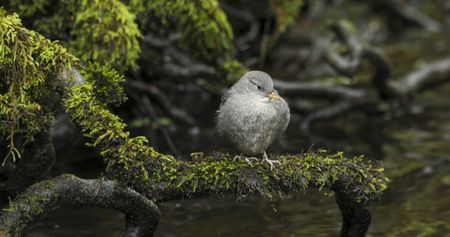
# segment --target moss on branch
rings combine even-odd
[[[31,27],[44,35],[53,39],[58,39],[65,46],[76,56],[84,62],[94,62],[111,65],[118,69],[127,69],[130,67],[137,67],[136,61],[140,55],[140,47],[138,39],[142,36],[135,21],[135,15],[129,11],[127,7],[119,0],[73,0],[52,2],[48,0],[30,1],[24,1],[10,0],[6,3],[7,9],[18,13],[28,23],[27,26]]]
[[[91,84],[85,84],[73,88],[67,91],[67,97],[64,103],[67,111],[74,121],[83,129],[83,133],[93,140],[92,146],[96,147],[100,152],[108,166],[109,173],[114,177],[130,185],[150,198],[163,199],[207,193],[212,194],[235,194],[239,197],[255,194],[268,198],[276,198],[298,191],[306,190],[310,187],[327,188],[332,189],[338,186],[341,192],[351,193],[358,201],[366,201],[373,200],[386,189],[387,179],[383,174],[383,169],[360,157],[346,158],[340,153],[329,155],[325,153],[276,156],[282,163],[272,171],[269,165],[261,163],[257,163],[250,165],[241,160],[234,160],[234,156],[217,152],[207,156],[198,157],[192,162],[185,162],[179,161],[172,156],[161,154],[148,145],[147,139],[143,137],[130,138],[129,133],[124,132],[125,126],[121,119],[104,109],[104,105],[94,99],[94,92]]]
[[[43,100],[57,84],[52,78],[63,71],[79,65],[78,59],[68,53],[66,49],[36,33],[23,27],[17,14],[9,14],[0,7],[0,75],[1,79],[0,84],[0,135],[7,140],[8,151],[6,155],[14,160],[20,156],[21,150],[15,143],[15,136],[19,134],[24,137],[24,144],[33,140],[33,135],[44,130],[53,122],[53,111],[51,111],[45,106]]]
[[[95,86],[96,94],[96,99],[118,104],[124,100],[123,88],[118,84],[124,81],[123,77],[110,66],[93,63],[83,68],[79,60],[56,42],[52,42],[36,32],[23,27],[18,15],[9,13],[0,7],[0,73],[1,77],[0,86],[0,136],[6,140],[8,150],[6,158],[10,158],[14,161],[21,156],[24,146],[33,140],[33,136],[46,130],[52,123],[54,119],[49,96],[53,91],[62,91],[65,87],[80,83],[80,79],[76,81],[73,72],[80,73]],[[18,136],[24,137],[23,144],[15,144]]]

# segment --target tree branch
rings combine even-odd
[[[22,157],[16,165],[14,170],[5,183],[5,190],[9,195],[14,196],[23,191],[29,186],[41,178],[48,171],[55,161],[55,155],[52,141],[51,140],[51,135],[49,130],[36,134],[33,142],[25,147],[25,151]]]
[[[157,226],[160,214],[159,210],[155,204],[131,189],[115,181],[105,180],[86,180],[78,178],[72,175],[63,175],[50,180],[41,182],[30,187],[22,194],[17,197],[2,213],[0,217],[0,237],[2,233],[6,236],[20,236],[21,232],[40,217],[51,210],[57,208],[61,203],[65,203],[81,205],[90,205],[113,209],[125,214],[126,220],[126,226],[123,236],[143,237],[152,236]]]
[[[398,90],[407,95],[415,93],[436,86],[446,83],[450,81],[450,58],[445,58],[423,66],[417,70],[410,73],[406,75],[397,82],[392,85]]]

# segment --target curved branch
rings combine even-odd
[[[351,77],[359,70],[364,60],[369,61],[374,68],[374,73],[372,77],[372,83],[377,90],[380,97],[385,100],[390,99],[400,99],[400,93],[388,83],[391,74],[389,65],[383,57],[380,52],[373,48],[365,46],[362,43],[355,35],[351,34],[349,28],[344,21],[338,23],[331,26],[331,28],[342,42],[349,48],[350,54],[350,58],[348,59],[344,58],[334,51],[329,50],[324,56],[324,60],[328,62],[336,71],[345,76]]]
[[[125,82],[125,86],[130,89],[143,93],[148,94],[154,100],[172,117],[189,125],[193,125],[196,124],[195,119],[183,110],[173,105],[169,98],[160,90],[155,86],[145,82],[134,80],[129,80]]]
[[[433,86],[436,86],[449,81],[450,79],[450,58],[445,58],[424,66],[415,71],[408,74],[399,80],[399,83],[393,84],[398,90],[405,94],[412,94],[429,88]]]
[[[336,201],[341,212],[343,223],[342,222],[340,237],[361,237],[365,235],[371,222],[371,215],[368,209],[367,204],[357,202],[350,196],[344,193],[340,193],[342,194],[336,195]]]
[[[24,193],[20,195],[5,209],[0,217],[0,237],[3,232],[7,236],[20,236],[21,232],[45,213],[53,209],[57,208],[59,204],[65,203],[97,206],[107,208],[111,208],[125,214],[126,218],[126,227],[124,232],[124,236],[152,236],[157,226],[160,214],[159,210],[155,204],[131,189],[115,181],[105,180],[86,180],[78,178],[72,175],[62,175],[51,180],[42,182],[29,187]]]
[[[326,86],[318,84],[313,83],[295,82],[291,82],[279,80],[274,79],[274,87],[278,89],[283,96],[294,97],[317,97],[321,98],[325,97],[331,99],[339,98],[354,99],[364,97],[365,93],[363,90],[350,88],[341,86]]]
[[[397,0],[371,0],[370,3],[376,6],[380,6],[384,9],[393,13],[398,16],[402,19],[413,24],[424,28],[432,32],[436,32],[441,30],[441,24],[437,21],[424,14],[406,2]]]
[[[329,119],[345,113],[364,103],[364,102],[356,100],[344,100],[342,101],[341,101],[321,109],[319,109],[313,112],[308,114],[302,122],[301,125],[301,129],[304,131],[308,131],[310,126],[310,122],[320,119]]]
[[[259,31],[260,25],[258,21],[254,15],[251,12],[243,10],[227,4],[222,1],[219,3],[221,8],[226,12],[229,17],[232,17],[240,19],[247,22],[249,26],[248,28],[249,28],[246,33],[240,35],[236,40],[237,47],[241,49],[245,49],[249,47],[248,43],[256,39],[258,35]]]

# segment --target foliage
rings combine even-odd
[[[15,11],[27,21],[28,20],[34,29],[48,37],[61,40],[63,45],[68,47],[70,51],[84,62],[95,62],[103,64],[114,65],[115,68],[124,69],[137,66],[136,62],[140,53],[140,48],[138,40],[141,35],[139,30],[135,22],[135,16],[127,8],[123,3],[118,0],[79,0],[58,1],[54,4],[50,5],[48,0],[30,1],[9,0],[10,10]],[[47,11],[46,9],[52,7]]]
[[[20,134],[24,136],[24,143],[32,141],[33,135],[45,128],[53,121],[52,111],[47,110],[44,99],[50,89],[54,87],[56,83],[50,80],[55,75],[62,72],[62,70],[78,66],[78,60],[66,51],[66,49],[36,33],[23,27],[17,14],[9,14],[4,10],[0,8],[0,73],[2,80],[0,84],[0,136],[7,137],[8,151],[7,157],[11,157],[14,161],[21,154],[15,143],[15,135]]]
[[[31,1],[15,0],[10,0],[9,3],[15,10],[16,8],[16,13],[20,14],[20,16],[25,17],[31,16],[32,15],[38,12],[42,12],[46,6],[48,6],[50,2],[47,0],[35,0]]]
[[[152,1],[132,0],[124,1],[133,12],[129,12],[126,6],[118,0],[94,1],[77,1],[73,0],[65,1],[60,1],[49,6],[49,0],[29,1],[9,0],[10,10],[18,12],[22,17],[29,21],[32,28],[52,39],[57,39],[72,52],[84,62],[93,62],[110,65],[122,70],[137,66],[136,62],[141,51],[138,40],[141,35],[140,30],[145,30],[147,24],[153,24],[155,20],[160,22],[167,29],[180,33],[179,46],[189,51],[191,55],[214,65],[224,76],[218,74],[218,78],[226,78],[226,82],[233,82],[240,78],[241,72],[247,70],[237,61],[233,60],[233,32],[224,12],[219,8],[217,0],[202,0],[188,1],[184,0],[168,1],[162,0]],[[135,21],[134,12],[138,17],[142,29],[138,29]]]
[[[232,45],[233,33],[226,16],[219,6],[217,0],[177,0],[169,1],[163,0],[147,1],[129,0],[129,6],[137,12],[149,12],[154,15],[167,27],[174,27],[177,31],[181,33],[180,45],[188,50],[194,55],[207,60],[212,61],[217,58],[232,59]]]
[[[73,40],[68,42],[69,48],[84,62],[90,61],[114,65],[119,68],[125,69],[129,66],[135,66],[140,53],[140,48],[138,40],[140,36],[140,32],[134,21],[136,17],[126,9],[128,8],[118,0],[83,0],[79,1],[72,1],[68,9],[75,14],[75,19],[70,27]]]
[[[84,78],[92,84],[94,88],[95,94],[95,98],[100,101],[104,103],[111,103],[117,106],[127,99],[124,93],[123,87],[119,84],[124,82],[125,78],[120,74],[109,66],[105,65],[101,65],[97,63],[92,63],[87,66],[83,71]]]
[[[163,25],[167,29],[172,30],[180,35],[178,42],[178,46],[187,51],[196,58],[205,61],[215,67],[221,73],[216,78],[225,78],[225,83],[232,83],[239,79],[247,69],[243,67],[239,61],[234,60],[233,53],[233,32],[225,14],[219,6],[217,0],[175,0],[171,1],[161,0],[150,1],[134,0],[127,0],[128,6],[138,15],[141,20],[141,25],[147,25],[156,21]],[[159,34],[158,31],[153,33]],[[149,19],[148,15],[152,15]]]
[[[294,23],[296,18],[297,18],[299,11],[304,2],[303,0],[269,0],[270,4],[271,7],[275,14],[277,27],[277,30],[281,32],[285,32],[287,28],[288,27]]]

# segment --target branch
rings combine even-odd
[[[280,80],[274,79],[274,87],[278,89],[283,96],[292,97],[292,98],[299,97],[317,97],[321,98],[325,97],[331,99],[356,99],[365,97],[365,92],[363,90],[350,88],[341,86],[330,86],[322,85],[314,83],[296,82],[291,82]]]
[[[172,117],[189,125],[194,125],[196,122],[194,118],[188,114],[183,110],[173,105],[168,97],[160,90],[155,86],[151,85],[151,84],[135,80],[129,80],[125,82],[125,86],[130,89],[143,93],[148,94],[154,100]]]
[[[126,218],[126,227],[124,232],[124,236],[152,236],[157,226],[160,214],[159,210],[155,204],[126,186],[124,186],[115,181],[105,180],[86,180],[78,178],[72,175],[62,175],[51,180],[42,182],[29,187],[24,193],[20,195],[5,209],[0,217],[0,235],[11,236],[20,236],[22,231],[44,214],[56,208],[62,203],[99,206],[106,208],[111,208],[117,211],[124,213]]]
[[[49,130],[36,134],[33,142],[25,147],[25,151],[22,157],[17,164],[14,170],[5,183],[5,189],[8,193],[10,195],[14,196],[23,191],[29,186],[41,178],[48,171],[55,161],[55,155],[50,132]]]
[[[392,12],[404,20],[411,23],[424,28],[430,31],[435,32],[440,31],[441,27],[440,23],[424,14],[406,2],[397,0],[373,0],[369,2],[373,4],[373,5],[380,6],[384,9]]]
[[[360,68],[364,60],[369,61],[374,68],[374,72],[371,80],[373,84],[378,91],[379,96],[383,99],[400,99],[400,93],[393,88],[388,83],[390,76],[390,68],[386,61],[381,54],[381,53],[374,49],[367,46],[363,46],[361,41],[353,34],[352,35],[345,21],[340,21],[340,22],[331,26],[340,40],[343,43],[349,48],[350,54],[350,59],[346,59],[342,57],[336,52],[329,50],[324,56],[324,60],[328,62],[333,68],[343,75],[349,77],[353,76]]]
[[[221,8],[227,13],[227,17],[233,17],[247,22],[249,26],[247,32],[239,35],[237,39],[235,39],[237,47],[242,50],[247,49],[250,47],[248,44],[256,39],[258,36],[260,25],[257,18],[250,12],[249,11],[245,11],[241,9],[227,4],[222,1],[219,3]]]
[[[334,118],[351,110],[356,108],[361,105],[366,103],[366,101],[364,100],[342,100],[338,102],[324,108],[320,109],[317,110],[308,114],[303,120],[301,124],[301,129],[304,131],[308,131],[310,127],[310,123],[313,121],[321,119],[329,119]]]
[[[396,88],[404,94],[412,94],[416,92],[422,91],[429,88],[449,82],[450,78],[450,58],[445,58],[429,64],[422,67],[417,70],[410,73],[400,79],[398,83],[393,84]]]

